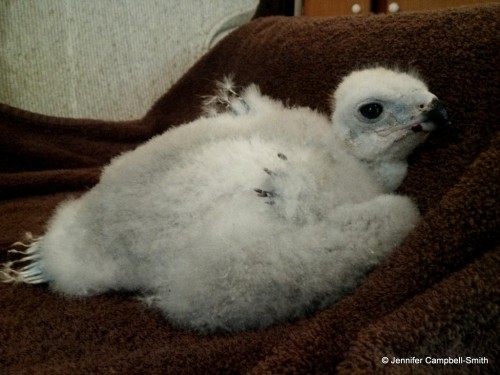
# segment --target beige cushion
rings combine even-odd
[[[258,0],[228,0],[166,1],[152,0],[90,1],[68,0],[63,1],[43,0],[25,0],[10,2],[0,2],[0,44],[0,102],[43,114],[68,117],[119,120],[141,118],[156,99],[164,93],[182,74],[228,30],[250,20],[258,4]]]

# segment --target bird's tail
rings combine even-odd
[[[37,284],[44,283],[49,281],[42,269],[41,264],[41,257],[39,249],[39,243],[42,237],[33,237],[31,233],[28,232],[24,241],[19,241],[12,244],[10,249],[7,250],[9,254],[14,254],[22,256],[15,260],[8,261],[0,265],[0,282],[5,283],[18,283]],[[25,266],[18,267],[18,265],[23,265]]]

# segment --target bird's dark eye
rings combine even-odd
[[[359,111],[365,118],[370,119],[375,119],[379,117],[382,113],[383,112],[383,108],[381,104],[377,103],[369,103],[360,107]]]

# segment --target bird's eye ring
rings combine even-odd
[[[362,116],[370,120],[378,118],[382,113],[383,111],[383,107],[381,104],[377,103],[370,103],[362,105],[359,109],[359,113],[360,112]]]

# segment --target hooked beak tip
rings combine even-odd
[[[431,102],[427,110],[423,114],[426,122],[431,122],[435,124],[435,126],[440,127],[447,126],[451,124],[449,120],[448,114],[440,100],[435,97]]]

